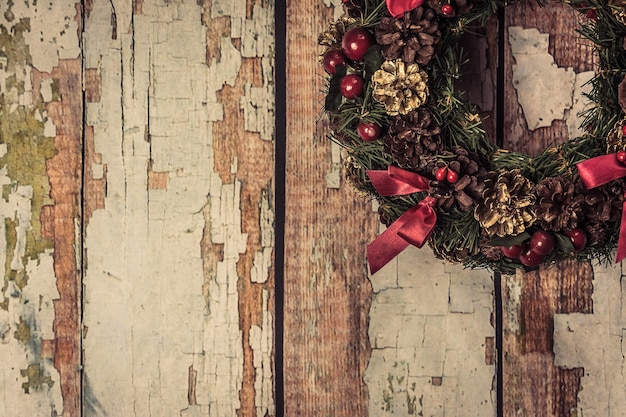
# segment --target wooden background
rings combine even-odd
[[[0,313],[0,415],[11,417],[62,416],[336,416],[622,416],[626,403],[622,342],[626,316],[622,308],[621,267],[567,263],[525,274],[495,278],[487,271],[466,271],[434,259],[429,250],[410,248],[376,275],[368,277],[364,249],[380,230],[373,207],[340,179],[341,153],[324,139],[328,129],[320,113],[324,76],[318,63],[317,34],[342,13],[340,0],[271,1],[261,0],[68,0],[51,2],[27,1],[0,3],[0,213],[0,252],[5,266]],[[492,18],[483,36],[466,39],[473,65],[467,80],[471,99],[480,104],[490,130],[495,131],[498,87],[504,90],[504,147],[535,153],[552,142],[568,140],[578,104],[576,87],[594,70],[592,50],[575,35],[579,15],[555,4],[542,8],[521,5],[507,8],[502,28]],[[274,197],[282,189],[275,175],[276,120],[285,122],[285,201]],[[496,86],[497,36],[501,30],[505,40],[505,85]],[[284,265],[275,263],[276,223],[284,227]],[[286,12],[286,22],[274,22],[276,8]],[[274,65],[277,52],[286,58],[285,68]],[[285,94],[285,116],[276,100]]]

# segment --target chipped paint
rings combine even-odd
[[[86,232],[85,323],[90,329],[84,340],[86,374],[89,381],[89,402],[103,415],[177,415],[186,416],[273,415],[272,337],[273,323],[269,290],[273,284],[273,190],[269,182],[252,193],[249,184],[263,181],[250,168],[250,157],[232,148],[238,138],[270,144],[273,137],[273,10],[271,6],[246,7],[245,1],[214,1],[140,2],[140,13],[129,1],[94,2],[85,25],[85,61],[92,83],[86,118],[93,135],[91,174],[96,192],[105,189],[103,204],[93,207]],[[216,35],[209,31],[213,19],[229,19],[229,28]],[[242,114],[241,124],[225,126],[225,137],[215,133],[217,123],[226,123]],[[259,74],[243,84],[239,71],[254,66]],[[247,308],[256,319],[248,325],[240,315]],[[111,352],[115,352],[117,361],[110,363]],[[236,95],[236,102],[226,100]]]
[[[513,85],[517,92],[518,101],[523,111],[529,131],[542,127],[549,127],[553,120],[566,120],[570,136],[574,137],[582,133],[579,129],[583,119],[578,116],[580,112],[589,106],[590,102],[582,97],[582,93],[590,88],[583,88],[584,84],[593,76],[593,72],[575,73],[572,68],[559,68],[548,51],[549,35],[541,33],[535,28],[523,28],[515,26],[508,27],[511,51],[516,63],[513,66]],[[559,80],[558,84],[552,81]]]
[[[54,331],[55,310],[53,306],[60,296],[56,288],[52,234],[43,225],[44,216],[54,204],[48,179],[47,164],[56,153],[55,146],[56,126],[47,114],[46,104],[55,99],[55,83],[49,79],[44,82],[36,81],[36,69],[51,70],[60,58],[76,58],[79,53],[74,17],[76,10],[73,3],[57,2],[38,6],[31,1],[9,2],[0,5],[0,161],[0,183],[3,187],[0,202],[0,257],[5,265],[0,316],[0,334],[2,341],[0,348],[0,377],[4,401],[0,403],[0,414],[38,416],[62,415],[64,410],[61,379],[55,366]]]
[[[490,275],[485,271],[466,271],[434,258],[431,252],[409,247],[391,263],[370,278],[374,289],[369,328],[372,355],[365,377],[370,396],[369,416],[444,415],[445,410],[462,410],[469,415],[494,415],[495,403],[492,398],[492,388],[495,366],[485,361],[488,348],[486,338],[493,337],[494,331],[490,324],[493,285]],[[421,274],[426,269],[429,274]]]
[[[555,365],[569,369],[583,367],[584,371],[579,392],[577,415],[582,416],[613,417],[621,416],[626,408],[626,378],[624,371],[626,364],[623,353],[626,324],[626,316],[624,306],[625,297],[622,283],[623,277],[621,265],[619,264],[606,268],[594,268],[593,314],[576,313],[566,314],[554,314],[554,343]]]

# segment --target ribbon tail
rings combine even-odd
[[[367,257],[370,269],[370,273],[374,274],[378,271],[403,251],[409,244],[406,240],[399,236],[398,232],[402,225],[400,219],[408,213],[404,213],[397,221],[393,223],[381,234],[372,242],[367,246]]]
[[[436,223],[436,212],[431,206],[437,202],[435,198],[428,196],[415,206],[408,210],[393,223],[367,247],[367,256],[371,274],[375,273],[397,256],[411,244],[419,248],[422,247],[430,235]]]
[[[617,250],[616,263],[618,263],[623,260],[626,256],[626,211],[625,213],[626,207],[626,201],[623,206],[620,228],[618,244]]]

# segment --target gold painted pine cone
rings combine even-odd
[[[387,113],[392,116],[400,114],[405,115],[421,106],[426,102],[428,95],[428,86],[427,88],[428,75],[416,64],[407,64],[400,59],[393,61],[385,61],[377,71],[372,75],[373,89],[372,96],[378,102],[384,105]]]
[[[477,205],[474,215],[476,219],[489,235],[506,236],[515,236],[523,232],[536,221],[536,216],[532,208],[535,202],[532,182],[523,175],[519,169],[508,171],[503,171],[496,175],[493,175],[485,180],[485,189],[482,194],[483,200]]]

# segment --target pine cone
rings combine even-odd
[[[503,258],[503,254],[499,246],[495,246],[491,245],[489,237],[487,234],[483,233],[479,241],[479,246],[481,254],[487,259],[491,261],[498,261]]]
[[[394,60],[400,58],[407,63],[415,62],[421,65],[427,64],[431,59],[435,51],[434,46],[441,40],[441,33],[438,28],[437,16],[431,8],[418,7],[400,17],[396,18],[389,16],[384,16],[375,30],[376,41],[380,44],[383,57],[388,60]]]
[[[360,164],[354,156],[348,155],[343,162],[343,176],[348,184],[352,186],[358,194],[368,195],[369,189],[369,182],[365,178],[366,176],[364,167]]]
[[[602,186],[587,190],[581,181],[576,184],[576,191],[583,196],[583,203],[585,214],[585,220],[589,222],[600,222],[602,223],[618,221],[621,217],[622,209],[624,198],[624,181],[620,179],[611,182]]]
[[[428,77],[426,73],[416,64],[406,64],[400,59],[393,61],[385,61],[377,71],[372,75],[373,89],[372,96],[378,102],[384,105],[387,113],[391,116],[401,114],[405,115],[419,107],[426,102],[428,94],[428,89],[427,85]]]
[[[565,230],[570,230],[576,228],[583,215],[583,196],[577,193],[575,185],[569,180],[563,177],[550,177],[544,179],[536,186],[535,190],[538,200],[534,206],[534,210],[537,216],[537,221],[544,230],[558,231]]]
[[[458,175],[458,180],[453,183],[447,181],[431,181],[431,194],[438,199],[438,206],[445,211],[449,210],[456,204],[461,211],[468,211],[480,200],[485,187],[485,185],[482,178],[488,173],[477,155],[469,152],[463,148],[459,147],[452,148],[451,156],[454,155],[454,159],[447,164],[442,161],[437,162],[431,170],[430,175],[435,176],[436,171],[443,167],[447,167],[448,171],[452,171]]]
[[[446,14],[446,17],[452,17],[462,15],[466,13],[472,9],[473,4],[467,0],[451,0],[447,1],[437,0],[428,0],[428,5],[438,14],[443,14],[441,11],[441,7],[445,4],[449,4],[453,6],[453,14]]]
[[[430,237],[428,243],[437,258],[446,260],[453,263],[461,263],[469,256],[475,254],[470,254],[469,248],[464,248],[460,249],[455,247],[449,247],[445,244],[439,244],[437,243],[445,232],[439,228],[435,228]]]
[[[441,129],[428,109],[424,108],[419,108],[403,116],[395,116],[391,121],[387,135],[383,137],[384,149],[401,168],[413,170],[417,172],[423,171],[428,163],[434,160],[436,154],[440,153],[443,149],[443,140],[441,136]]]
[[[593,222],[593,221],[583,225],[583,229],[587,235],[587,246],[592,246],[599,243],[606,243],[610,236],[610,232],[608,223],[602,222]]]
[[[485,189],[482,194],[483,199],[477,206],[474,213],[476,219],[489,235],[506,236],[514,236],[521,233],[535,221],[536,216],[532,208],[535,201],[532,182],[525,177],[518,168],[510,171],[503,171],[489,175],[484,181]]]
[[[344,35],[357,21],[356,19],[345,16],[330,24],[329,28],[325,31],[320,33],[318,37],[318,44],[325,47],[323,54],[330,49],[341,49],[342,39]]]

